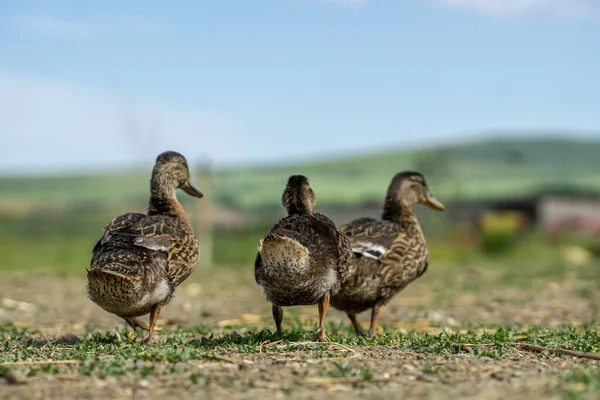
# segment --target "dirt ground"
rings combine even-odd
[[[334,357],[317,358],[310,346],[295,352],[244,354],[230,350],[227,362],[216,360],[188,361],[199,377],[207,377],[221,384],[204,386],[190,383],[189,374],[157,373],[150,380],[122,382],[112,378],[101,379],[68,373],[30,377],[25,385],[12,385],[0,379],[0,395],[2,399],[158,398],[169,399],[194,397],[242,399],[251,398],[310,398],[314,399],[363,398],[499,399],[562,398],[569,386],[558,389],[555,382],[566,373],[583,367],[598,368],[598,361],[564,356],[560,357],[514,350],[499,358],[477,357],[467,352],[454,355],[430,354],[399,350],[396,346],[347,346],[331,343],[328,350]],[[574,325],[600,320],[600,295],[595,282],[570,276],[521,282],[500,282],[501,273],[471,270],[454,273],[451,266],[436,275],[432,274],[416,282],[393,300],[382,312],[380,322],[390,330],[404,332],[412,330],[436,334],[445,329],[456,330],[471,324],[495,325],[514,324],[545,326]],[[66,335],[80,336],[89,324],[94,324],[99,331],[109,331],[122,324],[120,320],[96,307],[85,297],[85,276],[55,277],[10,273],[0,278],[0,321],[36,326],[40,339],[53,339]],[[217,335],[234,330],[237,322],[255,322],[258,330],[265,326],[271,329],[270,306],[254,283],[251,271],[228,268],[195,271],[193,278],[181,286],[175,299],[162,310],[160,324],[173,326],[214,325]],[[369,382],[319,377],[318,371],[335,369],[334,362],[352,368],[367,368],[374,374]],[[316,320],[317,307],[302,307],[291,311],[293,315]],[[328,312],[327,320],[347,323],[346,316],[336,310]],[[573,383],[573,390],[581,389],[578,383]],[[366,324],[368,314],[360,317]]]

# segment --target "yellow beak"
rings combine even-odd
[[[442,211],[445,210],[445,206],[431,194],[429,194],[427,199],[425,203],[424,204],[429,207],[435,209]]]

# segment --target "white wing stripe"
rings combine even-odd
[[[383,245],[370,242],[355,242],[352,246],[353,253],[354,252],[373,259],[377,259],[383,254],[387,251],[387,248]]]

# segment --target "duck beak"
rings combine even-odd
[[[428,206],[428,207],[442,211],[445,210],[445,206],[430,193],[429,192],[427,199],[424,203],[424,205]]]
[[[181,187],[184,192],[190,195],[195,197],[200,198],[204,197],[204,194],[190,179],[186,184]]]

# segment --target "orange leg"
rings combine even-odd
[[[272,312],[273,318],[275,322],[277,331],[278,333],[282,332],[283,309],[284,308],[274,305],[272,305]]]
[[[125,321],[130,325],[132,329],[136,330],[136,328],[140,328],[140,329],[148,331],[149,329],[149,325],[135,318],[124,318]],[[161,331],[161,328],[156,327],[155,326],[154,331],[159,332]]]
[[[319,316],[319,325],[317,330],[314,335],[311,339],[312,341],[327,342],[327,337],[326,337],[324,324],[325,316],[327,312],[330,300],[330,295],[331,294],[327,293],[320,299],[318,304]]]
[[[380,306],[376,304],[377,305],[373,306],[372,311],[370,327],[368,334],[368,337],[372,337],[374,335],[376,328],[378,318],[381,310]]]
[[[161,310],[161,305],[157,304],[152,307],[150,315],[150,321],[149,326],[148,333],[144,341],[145,344],[151,344],[153,341],[153,333],[155,329],[155,326]]]
[[[365,332],[364,331],[357,320],[357,317],[355,313],[347,313],[347,314],[351,321],[358,336],[365,336]]]

